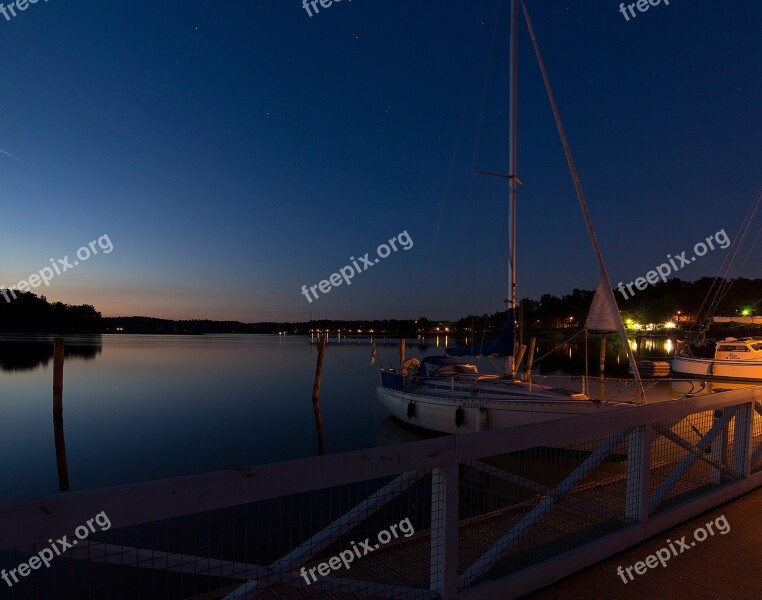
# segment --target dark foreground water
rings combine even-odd
[[[96,336],[67,336],[64,381],[64,437],[70,488],[76,490],[184,475],[315,455],[317,446],[311,399],[317,349],[305,337],[223,335],[185,336],[100,335]],[[0,502],[56,493],[59,489],[52,407],[52,336],[0,336]],[[337,452],[375,446],[380,438],[401,434],[375,399],[379,365],[370,366],[370,340],[332,340],[327,349],[321,393],[321,408],[328,452]],[[537,357],[552,351],[536,368],[537,373],[581,373],[584,369],[584,342],[565,343],[546,341],[538,344]],[[445,339],[422,343],[408,341],[407,357],[441,354]],[[626,376],[627,368],[623,352],[609,347],[606,374]],[[377,340],[381,360],[386,366],[398,360],[397,341]],[[589,351],[591,373],[597,373],[600,342],[591,340]],[[480,370],[491,371],[496,360],[479,359]],[[670,348],[663,340],[656,342],[656,351]]]

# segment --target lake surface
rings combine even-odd
[[[311,398],[318,349],[306,337],[295,336],[225,335],[183,336],[125,335],[97,335],[93,336],[64,336],[67,350],[64,373],[64,434],[70,489],[77,490],[206,472],[316,455],[317,441]],[[59,491],[52,409],[53,336],[0,336],[0,502],[51,494]],[[371,350],[369,339],[331,339],[326,352],[321,392],[321,407],[327,450],[331,453],[377,446],[380,438],[404,434],[377,402],[378,364],[369,366]],[[551,352],[534,370],[542,374],[578,374],[584,372],[584,342],[545,342],[538,343],[536,356]],[[447,339],[407,342],[408,358],[442,353]],[[627,369],[622,349],[608,348],[606,374],[626,377]],[[398,363],[397,340],[376,340],[382,364]],[[600,340],[592,341],[588,352],[591,374],[597,374]],[[476,361],[481,371],[493,371],[494,359],[483,358]],[[652,349],[657,354],[670,347],[661,339]]]

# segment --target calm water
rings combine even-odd
[[[302,337],[220,335],[188,336],[99,335],[66,337],[67,352],[64,376],[64,435],[71,491],[204,472],[315,455],[317,444],[311,400],[317,349]],[[0,336],[0,502],[56,493],[58,489],[52,408],[52,336]],[[321,408],[328,452],[337,452],[376,446],[380,430],[389,433],[388,416],[375,399],[379,365],[369,366],[370,350],[369,340],[332,340],[327,349],[321,393]],[[574,342],[559,346],[536,370],[541,373],[580,373],[584,368],[584,344]],[[627,374],[622,352],[609,348],[607,374]],[[441,353],[434,341],[425,345],[408,341],[408,358]],[[398,360],[397,342],[379,343],[380,357],[385,365]],[[592,342],[589,351],[591,373],[597,373],[599,341]],[[559,342],[538,343],[537,356],[552,350]],[[480,370],[491,371],[491,359],[479,359]]]

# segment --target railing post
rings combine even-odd
[[[653,439],[653,430],[651,424],[647,424],[633,427],[630,432],[628,438],[627,481],[625,507],[627,520],[643,523],[648,520],[649,512],[649,498],[650,476],[651,450]]]
[[[458,505],[459,463],[453,459],[453,463],[432,469],[431,551],[430,590],[438,593],[442,600],[449,600],[457,596],[458,539],[459,509]]]
[[[728,440],[729,420],[718,434],[711,446],[710,458],[717,463],[723,465],[727,465],[728,451]],[[711,483],[716,485],[722,483],[724,476],[723,472],[713,467],[710,478]],[[723,410],[715,410],[713,413],[713,423],[717,423],[723,416],[725,410],[731,410],[733,409],[727,408]]]
[[[732,463],[730,466],[731,471],[740,479],[745,479],[749,477],[751,472],[752,443],[753,435],[753,406],[755,399],[754,401],[737,406],[735,415],[733,435],[732,452]]]

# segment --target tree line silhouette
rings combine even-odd
[[[426,317],[415,319],[348,320],[323,319],[301,322],[266,322],[248,323],[199,319],[185,320],[172,320],[147,317],[103,317],[91,304],[71,305],[60,302],[49,302],[46,297],[27,292],[17,294],[17,298],[7,303],[0,297],[0,328],[4,331],[32,332],[71,331],[75,332],[193,334],[213,333],[306,334],[320,330],[341,331],[346,334],[381,334],[406,336],[446,334],[471,336],[495,334],[504,327],[506,311],[497,311],[491,314],[471,315],[452,321],[430,319]],[[721,283],[724,290],[714,314],[726,316],[750,316],[760,314],[759,304],[762,300],[762,279],[738,278],[729,282],[703,276],[693,283],[676,278],[647,287],[626,300],[614,290],[623,317],[642,324],[654,323],[659,324],[672,320],[679,311],[684,323],[703,319],[711,306],[710,297]],[[571,293],[560,296],[545,293],[538,299],[525,298],[520,303],[520,315],[525,329],[554,329],[582,327],[594,295],[594,291],[575,288]]]

